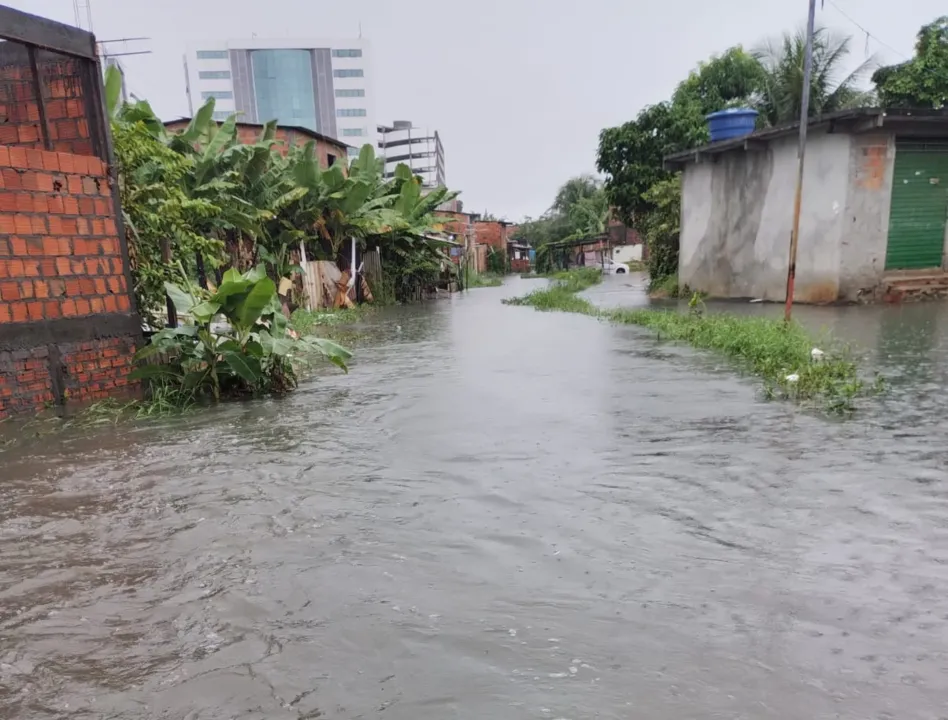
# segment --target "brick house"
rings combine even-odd
[[[134,389],[128,378],[135,350],[142,340],[141,321],[134,308],[127,250],[111,161],[111,140],[107,126],[94,37],[89,33],[2,6],[0,10],[0,79],[0,418],[46,406],[98,399]]]
[[[508,228],[512,225],[505,221],[475,220],[474,225],[477,239],[477,243],[489,246],[506,253],[507,249],[507,242],[509,237]]]
[[[350,146],[338,140],[303,127],[293,126],[278,126],[276,133],[276,139],[282,144],[277,146],[277,150],[285,156],[290,146],[301,146],[311,141],[315,141],[315,151],[321,167],[325,169],[333,165],[341,158],[347,158]],[[256,123],[238,122],[236,127],[238,138],[242,144],[251,144],[257,142],[263,129],[263,124]],[[177,132],[186,129],[192,118],[181,118],[176,120],[164,122],[166,129],[173,132]]]

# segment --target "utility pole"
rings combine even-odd
[[[815,25],[816,0],[809,0],[809,5],[805,51],[798,152],[798,172],[794,205],[793,223],[792,227],[787,281],[785,314],[785,322],[791,321],[794,290],[802,198],[809,105],[811,90],[812,62]]]

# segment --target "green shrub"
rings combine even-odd
[[[681,187],[680,174],[669,179],[655,183],[645,194],[645,199],[656,208],[643,218],[643,222],[648,250],[648,272],[653,281],[660,281],[669,276],[678,274],[681,200]]]
[[[243,274],[232,269],[227,271],[219,288],[212,292],[185,284],[165,283],[165,289],[185,323],[179,327],[160,330],[135,356],[140,361],[155,359],[155,363],[142,365],[133,372],[132,378],[149,380],[156,392],[175,399],[183,405],[203,396],[218,402],[221,398],[283,392],[295,386],[296,378],[293,360],[308,351],[319,353],[344,370],[351,353],[331,341],[310,337],[301,338],[288,325],[274,281],[267,276],[265,267],[261,265]],[[213,324],[218,317],[222,322]]]
[[[506,253],[493,247],[488,247],[486,259],[486,268],[488,273],[499,275],[505,275],[507,272],[507,257]]]

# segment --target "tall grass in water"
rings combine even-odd
[[[616,323],[638,325],[655,331],[660,339],[686,342],[697,348],[715,351],[729,358],[740,368],[762,378],[766,397],[819,405],[834,413],[853,412],[857,398],[879,391],[881,381],[869,385],[860,377],[857,366],[843,350],[830,346],[815,360],[812,355],[813,349],[822,344],[798,324],[775,319],[703,312],[703,305],[696,297],[688,314],[672,310],[632,309],[601,310],[574,293],[600,281],[597,270],[595,279],[581,271],[570,271],[569,276],[556,280],[548,287],[505,302],[520,305],[529,305],[539,310],[574,312],[593,316]]]
[[[833,412],[845,413],[853,410],[856,398],[879,390],[878,382],[869,386],[860,378],[857,366],[842,349],[831,348],[816,360],[811,353],[820,343],[797,323],[768,318],[692,312],[685,314],[671,310],[620,310],[605,312],[603,316],[614,322],[639,325],[656,331],[658,338],[686,342],[698,348],[716,351],[732,359],[743,369],[762,378],[767,397],[816,403]]]
[[[573,270],[558,272],[551,277],[552,281],[548,286],[535,290],[523,297],[506,299],[504,303],[512,305],[527,305],[542,311],[562,311],[589,314],[596,314],[596,307],[584,299],[575,294],[602,282],[601,271],[597,268],[578,268]]]
[[[504,275],[487,272],[471,274],[468,279],[468,289],[483,287],[498,287],[503,285]]]

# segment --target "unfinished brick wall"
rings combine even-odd
[[[18,411],[66,401],[98,399],[126,388],[137,340],[128,323],[110,323],[106,320],[90,333],[70,333],[66,326],[44,338],[40,327],[49,327],[49,321],[80,320],[131,312],[131,300],[114,213],[109,180],[105,165],[98,158],[15,146],[0,146],[0,325],[38,323],[35,347],[0,348],[0,417]]]
[[[0,145],[45,149],[38,94],[42,96],[42,108],[51,147],[56,151],[92,156],[94,151],[84,90],[82,67],[79,60],[45,50],[36,50],[38,84],[34,79],[29,63],[26,46],[9,42],[0,44]]]
[[[301,129],[291,127],[287,128],[278,127],[276,133],[276,139],[282,144],[276,147],[281,154],[286,155],[290,147],[304,145],[311,140],[315,142],[315,154],[320,166],[324,169],[329,167],[329,155],[333,156],[337,162],[347,165],[347,146],[333,139]],[[238,140],[244,144],[255,144],[259,139],[263,126],[255,123],[237,123],[236,127]],[[165,127],[172,132],[180,132],[189,125],[190,119],[182,119],[164,123]]]
[[[130,312],[130,301],[111,198],[111,189],[105,166],[99,158],[0,145],[0,301],[0,322],[19,322],[80,316],[96,313]]]
[[[507,242],[508,236],[506,223],[494,221],[481,221],[479,220],[474,223],[477,243],[491,246],[506,253]]]
[[[0,419],[22,412],[29,412],[70,401],[94,401],[124,393],[132,387],[127,377],[133,367],[134,342],[128,337],[107,337],[83,342],[63,343],[9,351],[0,351]]]
[[[56,36],[73,35],[70,47],[88,48],[88,56],[62,54],[14,42],[0,42],[0,418],[75,401],[95,400],[136,389],[127,377],[133,365],[133,355],[142,338],[140,321],[133,307],[124,239],[120,237],[110,173],[105,161],[108,137],[101,111],[101,84],[94,58],[94,38],[64,25]]]

